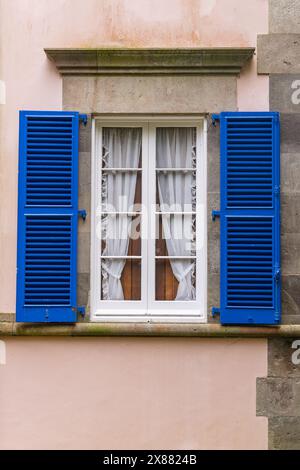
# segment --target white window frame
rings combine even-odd
[[[123,117],[103,116],[98,116],[93,119],[92,126],[92,139],[91,192],[92,196],[91,207],[91,321],[110,322],[162,322],[185,323],[207,323],[207,224],[206,219],[207,203],[207,122],[204,116],[186,116],[182,117],[162,116],[127,116]],[[101,181],[101,170],[97,156],[102,156],[102,127],[137,127],[142,128],[142,203],[148,207],[148,220],[150,216],[150,206],[155,203],[155,192],[156,185],[149,185],[149,170],[155,179],[156,154],[155,127],[196,127],[196,146],[197,168],[196,174],[197,200],[197,236],[198,244],[196,252],[196,301],[155,301],[155,239],[142,237],[141,244],[142,265],[141,270],[141,301],[128,301],[100,300],[101,284],[100,266],[98,261],[100,254],[100,242],[96,235],[96,226],[99,222],[100,217],[96,217],[97,198],[101,192],[99,185]],[[149,231],[149,220],[145,221],[145,214],[141,229]]]

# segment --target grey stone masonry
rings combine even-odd
[[[270,108],[278,111],[281,113],[295,114],[299,114],[300,102],[300,74],[296,74],[274,74],[270,76]],[[292,117],[294,118],[290,117],[290,122],[294,122],[294,129],[298,127],[295,121],[296,116]],[[295,135],[295,134],[291,129],[290,134]],[[299,57],[298,59],[300,63],[300,49],[299,52]]]
[[[281,128],[281,256],[282,278],[282,323],[287,324],[300,324],[300,318],[300,205],[300,76],[293,74],[275,74],[270,76],[270,88],[269,92],[270,102],[270,110],[280,112]]]
[[[299,338],[274,338],[268,340],[268,378],[257,378],[257,416],[268,416],[269,432],[269,449],[300,449],[300,351],[298,351],[300,344]]]
[[[79,180],[78,203],[79,209],[85,209],[87,212],[87,217],[85,221],[79,218],[78,223],[78,252],[77,275],[77,305],[86,307],[86,314],[85,318],[87,321],[89,317],[90,279],[90,257],[91,235],[91,141],[92,137],[91,126],[91,117],[89,114],[86,126],[81,125],[79,135]]]
[[[236,93],[237,81],[235,76],[213,76],[206,75],[196,76],[125,76],[63,76],[63,101],[65,110],[77,109],[84,113],[135,114],[169,114],[216,113],[225,110],[236,110]]]
[[[89,48],[45,49],[48,58],[54,62],[57,68],[62,75],[119,75],[156,75],[199,75],[203,74],[238,75],[243,67],[253,56],[254,48],[247,48],[243,47],[235,48],[224,47],[220,48],[174,48],[170,49],[164,48],[155,49],[137,48],[117,48]]]
[[[269,419],[269,450],[300,450],[300,421],[299,417],[273,417]]]
[[[299,340],[300,338],[275,338],[270,340],[268,344],[268,377],[273,378],[293,378],[300,379],[300,365],[294,364],[292,358],[293,353],[297,352],[296,346],[294,342]]]
[[[207,243],[208,247],[207,251],[208,259],[208,278],[207,282],[208,288],[207,296],[208,302],[208,322],[219,322],[219,317],[213,319],[211,314],[213,306],[220,307],[220,224],[217,218],[213,223],[211,214],[213,210],[220,210],[220,131],[219,126],[213,126],[209,118],[208,124],[207,155],[207,169],[208,181],[207,206],[208,210],[207,217]]]
[[[258,73],[269,74],[269,102],[271,111],[279,111],[281,115],[281,255],[282,279],[282,324],[300,324],[300,158],[300,0],[269,0],[269,35],[258,35]],[[295,348],[300,347],[294,341],[299,338],[268,338],[268,378],[257,378],[257,416],[268,416],[269,449],[300,449],[300,363],[300,355]]]
[[[269,33],[300,33],[300,4],[299,0],[269,0]]]
[[[300,67],[299,57],[300,51],[300,33],[298,30],[298,34],[278,34],[258,35],[257,42],[258,59],[257,68],[259,74],[268,74],[277,73],[281,74],[290,73],[300,73]]]
[[[257,381],[257,416],[266,416],[270,417],[287,416],[300,416],[300,378],[296,379],[292,378],[282,377],[277,378],[269,377],[267,378],[259,378]]]

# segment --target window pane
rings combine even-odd
[[[126,301],[141,300],[141,259],[102,259],[101,280],[102,280],[101,299],[104,300],[121,300]]]
[[[101,209],[102,212],[141,212],[142,192],[142,176],[141,172],[127,172],[115,171],[114,172],[102,171],[102,186]]]
[[[196,219],[194,215],[186,214],[171,214],[167,215],[156,215],[158,231],[156,241],[156,248],[155,252],[156,260],[156,271],[155,275],[156,285],[156,300],[185,300],[187,301],[196,299],[196,274],[195,270],[196,256]]]
[[[196,278],[195,262],[194,261],[178,259],[179,260],[173,260],[157,258],[155,264],[155,299],[161,301],[183,300],[186,301],[195,300]],[[180,273],[185,271],[188,271],[185,277],[179,282],[174,273]]]
[[[196,164],[196,128],[182,127],[156,127],[156,168],[168,168],[172,169],[177,168],[195,168]]]
[[[169,128],[157,128],[156,133],[156,195],[157,211],[163,215],[156,214],[156,300],[195,300],[196,295],[195,258],[196,230],[196,128]],[[162,256],[170,259],[161,259]]]
[[[155,299],[160,301],[165,300],[175,300],[178,288],[178,282],[173,274],[170,262],[168,259],[156,259],[155,276]]]
[[[156,244],[156,256],[195,256],[196,244],[196,216],[191,214],[183,214],[167,214],[162,215],[158,214],[156,216],[156,229],[157,227],[155,246]]]
[[[118,127],[114,128],[108,128],[103,128],[102,140],[103,144],[102,164],[102,168],[141,168],[141,154],[142,132],[142,128],[131,128],[127,127],[123,128]]]
[[[103,128],[103,139],[101,183],[101,195],[100,199],[101,207],[101,296],[102,300],[141,300],[141,257],[140,216],[134,214],[141,211],[141,187],[142,177],[141,168],[142,128]]]
[[[102,246],[101,254],[107,256],[113,256],[122,250],[121,256],[125,256],[125,250],[128,256],[141,256],[141,215],[136,216],[120,215],[110,214],[108,215],[102,215],[101,220],[102,239],[101,248]]]

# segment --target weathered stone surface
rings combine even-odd
[[[282,275],[282,293],[281,291],[282,298],[282,316],[285,317],[289,316],[290,320],[294,325],[300,323],[300,275]],[[288,320],[285,318],[285,322]]]
[[[13,322],[9,320],[8,321],[2,320],[4,321],[0,321],[0,340],[1,338],[1,337],[10,336],[13,334],[13,327],[14,323]]]
[[[273,417],[269,419],[268,425],[269,431],[269,450],[300,450],[300,417]]]
[[[91,243],[90,238],[90,233],[83,232],[79,232],[78,235],[78,255],[77,272],[80,273],[89,273],[90,271],[90,247]]]
[[[284,193],[300,193],[300,149],[298,153],[281,153],[281,191]]]
[[[288,234],[283,234],[281,237],[281,256],[282,274],[300,274],[300,237],[298,233],[290,233]]]
[[[209,322],[219,322],[219,318],[212,319],[211,314],[212,307],[220,307],[220,231],[220,220],[217,218],[213,223],[211,214],[212,210],[220,210],[220,192],[209,192],[207,196],[207,204],[208,208],[207,213],[207,254],[208,268],[207,291],[208,319]]]
[[[208,192],[207,195],[207,234],[208,238],[213,238],[217,236],[218,238],[220,235],[220,219],[216,218],[214,222],[212,219],[212,210],[220,210],[220,193],[218,192]]]
[[[88,320],[88,315],[90,283],[90,252],[91,238],[90,234],[91,230],[91,141],[92,137],[91,120],[91,116],[88,116],[88,121],[86,126],[81,125],[79,133],[79,167],[78,190],[78,203],[79,209],[85,209],[87,212],[87,217],[84,222],[80,217],[78,220],[78,264],[77,287],[77,305],[86,307],[86,317],[78,316],[78,321]]]
[[[79,273],[77,277],[77,301],[79,306],[85,306],[85,307],[89,306],[90,284],[90,274],[86,273]]]
[[[91,152],[92,129],[92,124],[91,115],[88,115],[88,117],[87,124],[85,125],[81,123],[79,131],[79,152]]]
[[[0,322],[11,322],[15,321],[15,313],[0,313]]]
[[[297,109],[299,114],[285,113],[281,113],[280,117],[281,135],[281,152],[289,154],[298,154],[298,158],[300,162],[300,131],[299,133],[300,125],[300,102]],[[299,78],[299,101],[300,99],[300,76]]]
[[[79,175],[78,198],[78,204],[80,209],[85,209],[87,212],[87,219],[83,222],[80,218],[78,227],[79,231],[90,232],[91,228],[91,152],[79,152]]]
[[[220,271],[220,240],[218,236],[213,236],[215,237],[210,237],[208,240],[208,272],[213,273],[219,273]]]
[[[212,210],[218,210],[220,207],[220,197],[219,193],[208,193],[208,197],[207,226],[207,245],[208,267],[208,273],[219,273],[220,269],[220,222],[218,218],[213,222],[211,215]]]
[[[297,315],[291,315],[284,313],[282,316],[281,320],[281,324],[284,325],[300,325],[300,319],[299,314]]]
[[[300,233],[300,193],[281,193],[281,234],[292,233]]]
[[[170,49],[164,48],[96,48],[92,49],[76,48],[44,49],[47,55],[56,65],[61,74],[74,75],[94,75],[98,74],[111,75],[154,75],[177,74],[185,75],[194,74],[207,74],[238,75],[245,64],[253,55],[255,49],[243,47],[235,48],[196,48],[174,48]]]
[[[208,322],[211,323],[219,323],[219,317],[213,318],[212,315],[212,307],[220,307],[220,274],[210,273],[208,274],[207,287],[207,306]]]
[[[269,91],[270,107],[270,111],[278,111],[282,113],[300,113],[300,79],[299,74],[272,74],[270,77]],[[290,130],[290,136],[293,138],[292,130]],[[296,137],[295,135],[293,141],[295,142]],[[300,62],[299,57],[298,60]],[[293,125],[297,126],[296,124]]]
[[[299,0],[269,0],[269,29],[270,33],[299,33],[300,29],[300,4]]]
[[[292,354],[296,351],[292,347],[293,342],[299,338],[273,338],[268,340],[268,377],[300,377],[300,365],[294,365],[292,361]]]
[[[93,113],[204,113],[219,112],[223,110],[236,110],[236,78],[228,76],[126,76],[95,77],[91,76],[75,77],[63,77],[63,96],[64,110],[78,109],[80,112]]]
[[[210,119],[208,122],[207,145],[207,179],[208,177],[207,186],[207,190],[210,192],[220,192],[220,127],[211,125]]]
[[[258,63],[257,65],[259,74],[284,74],[288,73],[291,74],[300,72],[300,63],[299,59],[300,53],[300,34],[266,34],[266,35],[257,35],[257,49]]]
[[[270,377],[266,378],[257,378],[257,416],[300,416],[300,378],[274,377]]]

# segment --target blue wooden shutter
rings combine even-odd
[[[18,322],[76,322],[77,223],[78,209],[78,141],[79,113],[72,112],[21,111],[19,133],[19,179],[18,224],[17,283],[17,305],[16,318]]]
[[[221,209],[220,213],[221,233],[221,294],[220,317],[222,324],[279,324],[281,311],[280,302],[280,138],[279,114],[274,112],[223,112],[218,117],[220,121],[221,143]]]

